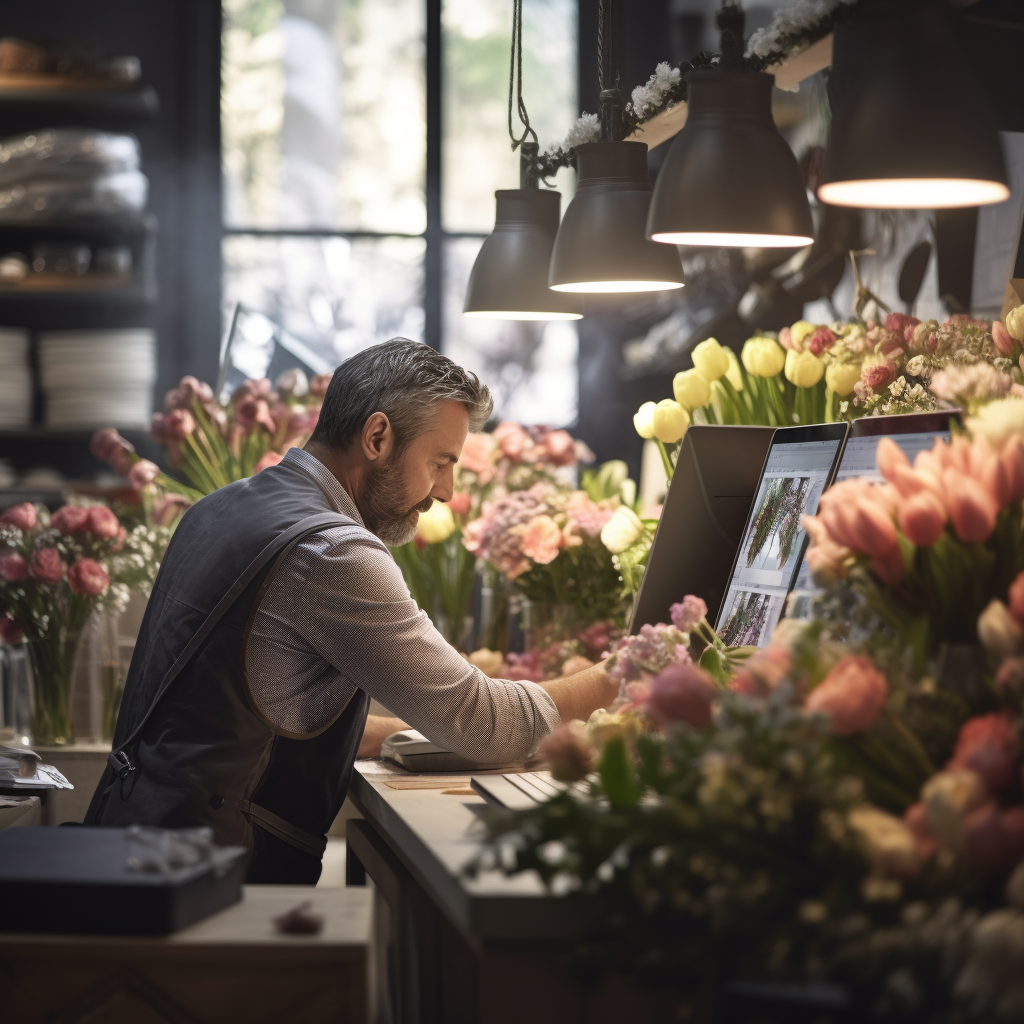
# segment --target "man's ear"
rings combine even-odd
[[[394,447],[394,434],[387,416],[379,411],[372,414],[365,422],[361,436],[361,441],[363,453],[368,460],[373,461],[387,458],[391,453]]]

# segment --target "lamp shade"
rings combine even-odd
[[[559,221],[560,195],[557,191],[530,189],[496,190],[496,217],[494,230],[485,240],[478,254],[470,275],[463,313],[472,318],[514,320],[574,320],[582,317],[582,300],[570,295],[561,295],[548,288],[547,274]]]
[[[1009,197],[1004,159],[992,107],[968,69],[968,59],[957,42],[953,13],[940,4],[890,3],[866,5],[855,20],[837,26],[834,37],[833,65],[828,88],[833,117],[818,197],[834,205],[870,208],[941,208],[998,203]]]
[[[560,292],[601,293],[658,291],[683,287],[682,263],[676,250],[647,241],[644,233],[651,194],[645,142],[591,142],[576,148],[578,181],[576,193],[565,213],[552,252],[548,282],[551,288]]]
[[[775,125],[771,115],[772,75],[748,71],[720,69],[687,74],[688,107],[686,124],[676,138],[659,173],[647,222],[647,235],[655,241],[689,245],[763,247],[796,247],[813,242],[813,224],[805,187],[796,158]]]

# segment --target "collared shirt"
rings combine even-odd
[[[475,760],[493,763],[516,760],[532,752],[560,720],[550,695],[534,683],[492,679],[466,661],[436,630],[427,615],[416,606],[397,565],[384,543],[366,529],[354,501],[328,469],[308,452],[292,447],[284,460],[313,477],[335,510],[353,521],[306,537],[287,553],[270,579],[252,621],[246,648],[245,665],[250,691],[261,714],[285,735],[305,736],[322,730],[334,719],[358,687],[437,744]]]

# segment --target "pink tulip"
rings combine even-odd
[[[51,518],[51,525],[64,535],[76,535],[88,532],[89,528],[89,509],[79,506],[67,505],[58,509]]]
[[[310,392],[314,395],[321,398],[325,396],[333,375],[331,373],[315,375],[310,381]]]
[[[21,582],[29,577],[29,564],[21,554],[16,553],[0,554],[0,579],[10,583]]]
[[[471,495],[467,492],[455,492],[448,503],[450,509],[455,516],[464,516],[469,513],[471,506]]]
[[[867,657],[849,654],[837,663],[822,682],[808,696],[804,703],[804,711],[829,715],[832,734],[851,735],[865,730],[874,724],[885,705],[888,695],[888,685],[885,677]]]
[[[31,531],[36,527],[38,520],[37,510],[33,504],[26,502],[7,508],[0,517],[0,524],[7,524],[15,527],[27,533]]]
[[[977,478],[999,508],[1004,508],[1010,503],[1011,483],[1007,469],[1002,461],[994,455]]]
[[[268,451],[256,464],[254,468],[254,473],[258,473],[265,469],[269,468],[278,464],[283,460],[283,456],[275,451]]]
[[[158,443],[163,445],[168,443],[171,439],[167,429],[167,418],[163,413],[157,412],[152,415],[150,426],[150,434]]]
[[[154,463],[145,459],[141,459],[132,466],[128,474],[128,478],[131,485],[135,490],[141,490],[154,482],[160,473],[159,467]]]
[[[971,718],[961,727],[953,757],[947,766],[948,770],[967,768],[976,772],[983,780],[990,791],[995,793],[1006,787],[1014,780],[1022,751],[1021,744],[1017,731],[1009,717],[1004,714],[989,714]]]
[[[972,457],[977,458],[971,444],[961,435],[954,435],[948,446],[948,467],[956,469],[969,476],[972,472]]]
[[[158,526],[170,526],[178,516],[191,506],[189,499],[181,495],[169,494],[154,503],[151,515],[153,523]]]
[[[946,469],[943,479],[946,489],[946,503],[955,533],[960,540],[969,543],[984,543],[993,532],[999,509],[991,496],[967,477],[953,469]]]
[[[898,547],[897,533],[893,521],[879,505],[871,501],[862,500],[855,506],[853,524],[855,542],[852,547],[874,558],[883,558]]]
[[[1008,357],[1012,357],[1015,351],[1016,343],[1014,339],[1001,321],[995,320],[992,324],[991,332],[994,344],[998,351],[1003,355]]]
[[[85,558],[79,558],[70,568],[68,572],[68,583],[73,593],[82,596],[100,596],[106,591],[110,583],[110,577],[100,564],[93,559]]]
[[[901,505],[898,514],[899,527],[910,542],[919,547],[926,547],[934,544],[944,531],[947,518],[946,511],[941,502],[929,491],[922,491],[905,499]]]
[[[37,549],[33,554],[31,564],[31,575],[40,582],[51,585],[57,584],[64,577],[65,566],[57,549],[50,547]]]
[[[19,624],[6,614],[0,614],[0,641],[9,644],[16,644],[21,642],[24,638],[24,634]]]
[[[1019,435],[1013,435],[1008,439],[999,455],[999,460],[1005,471],[1008,484],[1008,494],[1007,503],[1013,503],[1024,500],[1024,442]]]
[[[647,703],[647,710],[656,721],[663,725],[679,722],[684,722],[699,730],[709,728],[712,723],[711,705],[715,694],[715,687],[709,675],[701,669],[690,663],[669,666],[661,671],[652,682]]]
[[[879,472],[887,480],[896,484],[895,475],[896,467],[909,469],[910,465],[905,453],[891,438],[883,437],[879,442],[876,452],[876,462]]]
[[[893,549],[885,555],[871,558],[869,564],[872,571],[881,582],[888,586],[896,586],[905,578],[906,568],[901,552],[898,547]]]
[[[181,441],[193,434],[196,428],[196,423],[192,413],[184,409],[175,409],[166,416],[165,423],[165,432],[168,440]]]

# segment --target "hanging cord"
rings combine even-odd
[[[620,77],[618,69],[614,67],[613,56],[611,52],[612,34],[614,30],[611,17],[611,5],[614,0],[599,0],[598,13],[598,52],[597,56],[600,114],[603,141],[619,141],[623,138],[622,117],[623,102],[619,87]]]
[[[716,23],[720,32],[721,68],[738,71],[743,65],[745,17],[743,10],[734,0],[725,0],[716,15]]]
[[[508,111],[508,128],[513,152],[520,148],[520,175],[522,188],[536,187],[538,175],[536,165],[539,148],[538,138],[530,123],[522,91],[522,0],[513,0],[513,25],[510,60]],[[515,96],[518,117],[523,127],[523,133],[518,137],[513,129],[513,96]]]

